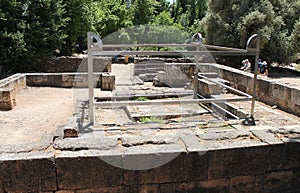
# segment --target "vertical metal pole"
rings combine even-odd
[[[93,104],[94,96],[94,88],[93,71],[93,55],[91,47],[92,47],[92,36],[90,32],[89,31],[87,36],[88,40],[88,78],[89,96],[89,120],[91,125],[95,124],[94,123],[94,102]]]
[[[196,55],[196,67],[195,72],[196,70],[195,75],[195,81],[194,79],[195,83],[195,94],[194,98],[195,98],[199,97],[197,95],[199,82],[198,84],[198,78],[199,68],[198,70],[199,64],[199,55]],[[196,49],[197,53],[199,50],[199,46],[197,46]]]
[[[259,59],[260,43],[260,35],[258,35],[257,38],[256,45],[256,49],[255,64],[254,73],[253,86],[252,90],[253,90],[252,98],[251,111],[250,116],[253,117],[254,117],[254,113],[255,101],[256,95],[257,79],[258,63]]]

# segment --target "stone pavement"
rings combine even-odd
[[[205,106],[193,104],[189,105],[163,105],[157,106],[154,101],[150,106],[113,107],[96,108],[96,121],[95,126],[89,126],[86,122],[85,127],[81,128],[78,138],[66,139],[59,135],[54,142],[54,148],[57,150],[78,150],[82,149],[108,151],[120,150],[128,153],[137,148],[142,152],[150,148],[154,149],[174,147],[188,151],[195,151],[204,152],[215,149],[239,148],[253,146],[261,146],[284,143],[290,140],[295,141],[299,140],[300,134],[300,118],[256,101],[255,116],[256,126],[246,126],[242,125],[242,120],[225,120]],[[193,97],[193,91],[180,88],[152,87],[152,83],[146,83],[143,85],[136,84],[133,80],[132,66],[130,65],[121,65],[113,67],[113,72],[116,76],[117,83],[116,88],[113,92],[96,92],[96,96],[100,100],[134,100],[141,96],[160,98],[164,96],[180,96],[177,98],[189,98]],[[248,116],[250,111],[251,102],[239,102],[230,104]],[[159,118],[158,122],[143,123],[140,119],[144,117],[155,117]],[[86,117],[88,112],[84,111]],[[169,98],[171,101],[175,98]]]
[[[73,118],[69,119],[65,123],[75,127],[80,131],[78,137],[64,137],[64,127],[58,127],[56,131],[51,130],[45,133],[50,133],[46,139],[41,138],[41,146],[38,148],[20,140],[17,145],[13,146],[0,145],[0,193],[9,192],[45,192],[70,193],[105,192],[109,193],[120,192],[176,192],[180,193],[195,192],[295,192],[299,191],[300,161],[300,118],[259,102],[256,103],[255,114],[256,126],[246,126],[241,124],[243,120],[225,120],[220,116],[207,107],[200,105],[195,109],[195,105],[178,107],[165,106],[158,108],[161,112],[178,113],[185,116],[164,117],[158,121],[143,122],[132,118],[132,114],[146,112],[134,107],[132,111],[125,107],[115,107],[97,108],[96,113],[96,124],[93,126],[88,123],[88,107],[86,89],[78,89],[73,97],[76,107]],[[114,92],[105,92],[95,91],[96,95],[102,99],[116,100],[124,97],[128,99],[135,99],[142,96],[155,96],[157,100],[164,95],[173,97],[168,100],[176,100],[175,94],[181,97],[191,97],[194,93],[188,90],[169,88],[153,88],[150,84],[136,85],[129,77],[124,76],[116,87]],[[249,112],[250,102],[234,103],[241,111]],[[150,112],[147,116],[157,116],[156,111]],[[32,121],[41,119],[37,116],[31,118]],[[56,111],[62,111],[62,103]],[[83,122],[77,122],[79,118]]]

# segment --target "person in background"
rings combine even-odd
[[[246,59],[242,61],[242,65],[243,64],[241,68],[239,69],[246,71],[250,71],[251,67],[251,63],[250,62],[248,59]]]
[[[264,60],[259,68],[258,74],[259,72],[259,74],[264,76],[268,76],[268,71],[267,62],[265,61]]]
[[[260,69],[263,63],[261,59],[259,59],[258,64],[258,69]]]

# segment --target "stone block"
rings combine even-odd
[[[70,155],[66,152],[59,155],[56,160],[57,178],[58,188],[62,190],[64,189],[73,190],[81,189],[85,188],[86,189],[109,188],[119,186],[123,183],[123,177],[122,175],[123,169],[114,166],[111,164],[122,166],[122,159],[121,154],[117,155],[109,155],[109,153],[105,155],[101,153],[94,153],[91,151],[79,151],[77,152],[70,152]]]
[[[271,83],[267,81],[261,79],[257,79],[257,95],[260,100],[267,100],[270,98],[265,96],[270,96],[271,94]]]
[[[283,168],[285,169],[300,168],[300,143],[294,142],[296,143],[287,143],[284,147],[282,151],[282,155],[283,161],[282,160]]]
[[[282,171],[272,172],[265,174],[256,176],[256,178],[255,182],[256,186],[253,192],[295,192],[291,190],[294,189],[292,185],[292,180],[294,179],[294,175],[292,170],[288,171]],[[296,192],[300,190],[298,188],[298,190]]]
[[[74,138],[78,137],[79,133],[79,131],[78,127],[73,127],[75,126],[66,125],[68,126],[64,126],[63,130],[64,134],[64,138],[71,138],[76,137]]]
[[[290,190],[295,192],[299,190],[300,190],[300,168],[298,168],[294,170],[294,175],[292,180],[291,181],[291,188]]]
[[[215,193],[222,192],[229,192],[229,180],[226,178],[220,178],[222,179],[210,180],[202,181],[200,182],[201,190],[200,192]]]
[[[6,193],[4,192],[3,179],[2,170],[1,163],[0,164],[0,193]]]
[[[123,158],[124,160],[124,168],[128,170],[124,171],[124,185],[149,184],[156,183],[181,182],[187,180],[187,173],[188,169],[187,160],[187,154],[181,149],[177,147],[172,147],[172,145],[166,145],[163,147],[158,148],[154,147],[148,149],[152,151],[150,153],[146,148],[142,148],[138,149],[130,148],[131,150],[125,153]]]
[[[80,119],[75,117],[70,117],[72,118],[68,118],[67,123],[63,128],[64,136],[64,138],[69,138],[78,137],[79,133],[79,123]]]
[[[75,138],[55,139],[53,146],[55,149],[62,150],[73,150],[71,151],[82,150],[90,149],[99,150],[109,150],[115,148],[118,144],[117,138],[112,137],[92,138],[85,138],[79,137],[81,138]]]
[[[285,98],[285,90],[284,85],[276,83],[275,84],[271,84],[272,93],[271,97],[273,97],[280,100]]]
[[[271,132],[268,130],[252,130],[251,132],[263,142],[270,144],[279,144],[283,142],[280,139],[276,138],[275,134]]]
[[[13,89],[0,89],[0,110],[6,111],[11,110],[12,110],[15,105],[16,107],[16,95]]]
[[[2,188],[7,192],[44,192],[57,190],[56,189],[55,162],[54,163],[53,155],[45,153],[30,153],[28,154],[22,153],[18,154],[1,154],[0,159],[1,163],[0,168],[2,175]]]
[[[76,190],[76,193],[133,193],[137,192],[144,193],[155,193],[160,191],[155,191],[158,189],[154,187],[158,186],[156,185],[150,185],[146,186],[144,185],[140,185],[138,186],[124,186],[112,187],[102,188],[90,189],[86,189]]]
[[[188,155],[188,171],[187,180],[188,182],[199,181],[203,181],[208,179],[208,165],[207,161],[208,156],[205,154],[204,154],[197,152],[189,152]]]
[[[254,147],[226,149],[222,150],[208,152],[208,179],[215,179],[227,177],[242,176],[254,175],[263,173],[267,171],[270,171],[282,169],[282,155],[283,157],[282,151],[284,147],[283,145],[272,145],[267,146],[258,146]]]
[[[62,87],[67,88],[72,88],[74,84],[75,76],[77,75],[73,74],[63,74],[62,77]]]
[[[200,185],[200,183],[196,182],[182,182],[180,183],[169,183],[159,184],[159,191],[155,191],[157,192],[164,193],[196,193],[203,192],[203,190]]]
[[[204,79],[199,79],[198,84],[198,92],[203,96],[210,99],[211,95],[216,95],[220,94],[222,90],[220,86],[215,83],[209,81]]]
[[[106,91],[111,91],[115,89],[115,76],[107,73],[102,73],[99,78],[100,86],[101,90]]]
[[[254,175],[252,176],[237,176],[230,179],[230,193],[234,193],[249,192],[253,192],[256,186],[255,177]]]
[[[268,171],[278,170],[282,168],[282,153],[283,145],[271,145],[269,146],[260,146],[248,148],[242,148],[236,149],[233,153],[234,157],[226,156],[228,161],[224,170],[225,176],[233,176],[254,175],[259,174]]]

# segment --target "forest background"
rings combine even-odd
[[[166,33],[170,33],[170,29],[174,29],[174,33],[181,31],[189,35],[199,32],[203,34],[205,43],[210,44],[232,47],[245,48],[247,39],[253,34],[257,33],[261,35],[261,54],[269,63],[274,62],[281,64],[288,64],[296,59],[297,55],[300,51],[300,0],[225,0],[171,0],[171,4],[168,0],[0,0],[0,67],[5,66],[13,72],[28,72],[39,71],[38,64],[50,57],[71,55],[76,52],[81,52],[86,49],[86,32],[92,31],[104,37],[116,31],[120,32],[119,37],[130,39],[126,30],[133,26],[140,26],[139,31],[149,38],[155,35],[151,30],[146,31],[142,29],[147,23],[162,34],[167,29]],[[165,28],[160,26],[170,26]]]

